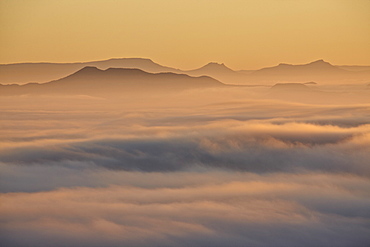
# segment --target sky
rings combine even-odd
[[[270,0],[121,0],[0,0],[0,64],[23,62],[63,62],[86,61],[122,57],[139,57],[150,58],[161,64],[182,69],[192,69],[203,65],[211,61],[222,62],[234,69],[255,69],[267,66],[272,66],[282,62],[297,64],[310,62],[319,59],[324,59],[334,64],[341,65],[345,64],[370,65],[370,0],[327,0],[323,1],[313,0],[306,1]]]
[[[78,66],[0,66],[0,76],[36,82],[25,85],[0,85],[0,246],[15,247],[66,247],[119,247],[123,246],[164,247],[208,246],[217,247],[297,247],[368,247],[370,242],[370,77],[368,72],[343,71],[321,62],[299,67],[281,66],[283,73],[267,70],[233,74],[229,80],[240,80],[241,86],[222,85],[210,78],[196,78],[175,74],[153,74],[120,68],[90,68],[65,73],[70,67],[79,70]],[[307,1],[269,0],[121,0],[0,0],[0,64],[24,62],[69,62],[99,60],[123,57],[144,57],[161,64],[186,70],[199,67],[211,61],[223,63],[233,69],[256,69],[281,63],[300,64],[322,59],[336,65],[351,64],[370,65],[370,0],[313,0]],[[37,85],[39,75],[53,77]],[[196,82],[210,86],[193,87]]]

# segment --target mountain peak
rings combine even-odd
[[[278,66],[282,67],[289,66],[294,66],[292,64],[282,63],[281,62]]]
[[[233,72],[233,70],[226,66],[224,63],[211,62],[209,63],[199,69],[215,70],[220,70]]]
[[[298,66],[313,66],[311,65],[320,66],[334,66],[332,65],[328,62],[327,62],[322,59],[320,59],[306,64],[295,65],[286,63],[281,63],[277,66],[280,67]]]
[[[101,70],[94,66],[86,66],[84,67],[83,68],[79,70],[79,72],[86,71],[99,71]]]
[[[87,66],[83,67],[83,68],[79,70],[72,74],[89,74],[99,72],[103,71],[102,70],[94,66]]]
[[[94,66],[86,66],[81,69],[67,76],[66,78],[76,76],[81,76],[92,75],[96,75],[96,73],[101,72],[103,71],[98,68]]]
[[[214,66],[217,67],[215,66],[222,67],[226,67],[224,63],[210,62],[206,65],[204,66]]]
[[[314,63],[321,63],[325,62],[325,63],[327,62],[322,59],[320,59],[313,62]]]
[[[318,60],[317,60],[307,64],[308,65],[315,65],[324,66],[322,65],[329,66],[334,66],[332,65],[328,62],[327,62],[322,59]]]

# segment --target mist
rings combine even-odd
[[[0,97],[0,140],[1,242],[6,246],[249,246],[367,246],[370,240],[369,216],[370,197],[370,103],[369,90],[361,84],[346,87],[332,84],[323,85],[286,84],[275,86],[247,87],[233,86],[167,89],[162,87],[154,91],[126,91],[84,94],[80,91],[73,93],[59,92],[50,96],[47,90],[40,94],[6,94]]]

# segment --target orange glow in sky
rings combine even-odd
[[[275,65],[281,62],[292,63],[305,63],[322,58],[334,64],[347,64],[370,65],[370,1],[365,0],[349,1],[325,0],[327,1],[311,0],[294,1],[286,0],[201,0],[124,0],[120,1],[106,0],[35,0],[31,1],[19,0],[1,0],[0,5],[0,63],[33,62],[67,62],[96,60],[117,57],[141,57],[150,58],[161,64],[184,69],[196,68],[210,61],[223,62],[233,69],[252,69]]]

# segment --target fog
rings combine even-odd
[[[277,91],[268,87],[238,87],[193,89],[169,93],[165,91],[151,94],[124,93],[119,97],[88,95],[17,95],[0,97],[0,160],[1,222],[0,241],[5,246],[291,246],[367,246],[370,241],[370,101],[369,92],[363,84],[351,86],[320,85],[310,86],[298,92],[290,87]]]

